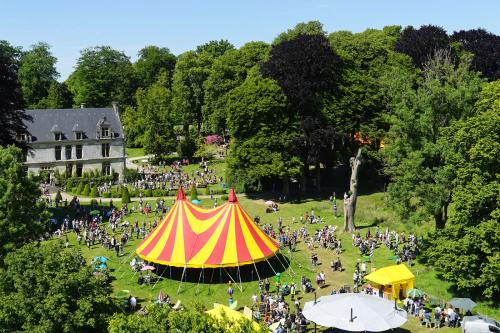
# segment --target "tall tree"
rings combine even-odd
[[[43,212],[44,206],[37,201],[41,194],[38,183],[31,177],[27,175],[23,162],[24,158],[22,151],[18,148],[10,146],[6,148],[0,148],[0,192],[2,195],[0,199],[0,257],[17,247],[33,240],[40,236],[44,228],[44,219],[46,216]]]
[[[452,41],[461,43],[461,44],[465,50],[474,54],[472,62],[472,68],[483,73],[484,76],[493,81],[500,79],[500,37],[483,29],[473,29],[471,30],[461,30],[452,34],[451,39]]]
[[[176,136],[173,129],[174,125],[171,92],[168,87],[168,73],[161,74],[157,82],[148,89],[144,91],[139,90],[137,94],[137,117],[144,117],[144,133],[143,142],[146,154],[165,155],[170,153],[175,150]]]
[[[289,110],[296,115],[296,119],[300,124],[303,138],[294,142],[298,152],[302,152],[301,159],[304,168],[302,174],[302,191],[305,192],[309,171],[309,164],[315,164],[319,170],[319,160],[308,153],[319,150],[309,145],[314,142],[321,142],[332,139],[326,136],[318,141],[309,140],[308,135],[321,133],[323,132],[306,130],[306,125],[318,123],[327,128],[326,124],[321,113],[322,94],[330,94],[335,93],[336,81],[338,77],[337,69],[342,59],[334,52],[325,36],[321,34],[300,34],[291,40],[286,40],[274,45],[270,53],[269,58],[262,66],[262,72],[264,76],[274,79],[282,89],[287,97]],[[324,133],[330,133],[334,130],[328,130]]]
[[[294,28],[290,29],[285,32],[281,33],[277,36],[273,42],[273,44],[278,44],[282,42],[291,40],[296,38],[301,35],[324,35],[326,34],[320,21],[310,21],[308,22],[302,22],[297,24]]]
[[[215,133],[225,132],[226,126],[227,113],[226,106],[229,94],[232,90],[242,84],[247,76],[249,70],[262,62],[268,53],[270,46],[263,42],[251,42],[246,44],[237,50],[228,50],[213,62],[207,79],[204,83],[205,94],[202,108],[202,112],[205,131]]]
[[[216,58],[222,56],[226,51],[235,49],[234,48],[234,47],[229,41],[225,40],[221,40],[217,41],[213,40],[204,44],[197,46],[196,51],[196,53],[200,54],[205,53],[209,55],[214,58]]]
[[[40,101],[48,96],[51,85],[56,81],[59,76],[55,66],[57,60],[50,51],[50,46],[46,43],[40,42],[32,46],[30,50],[23,52],[18,73],[22,92],[25,103],[28,108],[38,108]]]
[[[5,146],[13,144],[17,145],[25,149],[27,148],[25,144],[16,140],[16,136],[27,131],[25,122],[32,119],[23,110],[24,106],[20,87],[17,74],[19,65],[19,61],[20,49],[12,47],[7,41],[0,41],[0,129],[0,146]]]
[[[75,249],[65,249],[61,243],[51,242],[47,243],[31,243],[6,255],[4,269],[0,271],[0,324],[3,330],[10,332],[20,331],[39,332],[105,332],[107,316],[115,310],[110,295],[111,290],[109,281],[94,276],[91,268],[87,265],[79,250]]]
[[[436,51],[443,49],[449,49],[450,38],[449,37],[444,29],[440,27],[431,25],[424,25],[417,29],[412,26],[408,26],[403,30],[399,39],[395,45],[395,50],[402,53],[406,54],[412,58],[414,63],[417,67],[422,68],[426,62],[433,57]]]
[[[172,54],[168,48],[162,48],[155,46],[146,46],[138,52],[138,60],[134,63],[134,67],[137,77],[139,87],[146,88],[155,83],[163,72],[166,72],[169,79],[168,83],[170,86],[173,75],[176,61],[176,56]]]
[[[231,91],[227,105],[228,125],[231,135],[234,139],[228,161],[230,183],[241,190],[252,191],[261,190],[271,183],[281,180],[284,186],[284,191],[288,192],[288,184],[291,177],[295,177],[300,173],[301,161],[291,154],[291,147],[296,134],[294,128],[295,122],[288,111],[286,98],[283,94],[281,88],[272,80],[261,77],[257,70],[252,70],[243,84]]]
[[[451,201],[450,180],[449,172],[443,166],[443,158],[439,142],[443,129],[449,126],[455,121],[473,115],[473,108],[482,84],[478,73],[469,69],[469,60],[464,58],[456,68],[448,52],[440,51],[424,67],[422,82],[401,82],[396,78],[397,85],[407,87],[399,95],[395,94],[391,106],[393,110],[389,120],[391,125],[386,137],[388,145],[383,151],[386,165],[385,171],[392,178],[388,190],[391,203],[402,218],[419,221],[432,217],[439,229],[444,227],[448,216],[448,207]],[[413,89],[412,85],[417,85],[417,90]]]
[[[129,57],[122,52],[115,50],[108,46],[97,46],[99,47],[88,48],[81,51],[81,55],[77,62],[75,70],[70,76],[66,82],[69,89],[74,95],[74,104],[77,106],[84,102],[88,107],[105,107],[110,105],[114,101],[118,102],[122,105],[133,105],[133,98],[136,86],[135,74],[131,63]]]
[[[470,294],[475,297],[483,297],[498,303],[500,292],[500,278],[498,271],[500,264],[500,235],[498,231],[500,227],[500,211],[497,200],[500,196],[500,184],[498,177],[500,154],[500,80],[485,86],[476,105],[477,115],[457,122],[443,132],[442,142],[445,166],[452,175],[454,213],[450,217],[450,222],[445,229],[436,233],[431,239],[431,246],[426,250],[425,255],[445,279],[453,283],[460,292]]]
[[[44,109],[53,109],[70,108],[72,107],[73,97],[67,86],[64,82],[60,83],[56,81],[53,81],[50,86],[48,91],[48,95],[39,101],[36,107]]]

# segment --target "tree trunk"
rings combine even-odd
[[[320,162],[317,162],[316,165],[316,180],[317,190],[320,191],[321,191],[321,166]]]
[[[356,228],[354,223],[356,204],[358,193],[358,175],[359,169],[362,163],[361,156],[362,151],[359,147],[356,157],[351,157],[350,162],[351,171],[350,188],[351,195],[344,198],[344,231],[353,232]]]
[[[307,181],[309,173],[309,165],[306,163],[304,163],[301,182],[301,191],[304,195],[306,193],[307,189]]]
[[[289,198],[290,190],[290,181],[288,176],[284,176],[283,179],[283,192],[287,198],[288,196]]]

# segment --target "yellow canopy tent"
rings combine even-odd
[[[407,290],[413,288],[415,277],[405,264],[401,264],[399,265],[394,265],[385,267],[377,270],[365,276],[364,278],[380,288],[380,286],[384,286],[384,289],[391,287],[392,291],[392,299],[399,299],[399,294],[401,289],[405,294]]]
[[[246,317],[243,313],[232,309],[224,305],[215,303],[213,309],[207,311],[205,312],[217,319],[227,318],[230,321],[236,323],[242,319],[246,319],[252,321],[252,327],[254,332],[259,332],[260,328],[259,324],[255,322],[250,318]]]

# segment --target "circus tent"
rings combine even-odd
[[[136,250],[137,255],[147,261],[169,266],[189,268],[208,268],[237,267],[265,260],[276,255],[279,249],[278,243],[263,232],[252,220],[239,204],[234,191],[231,190],[227,203],[212,209],[205,209],[193,204],[187,200],[184,191],[180,187],[175,204],[163,220],[139,245]]]

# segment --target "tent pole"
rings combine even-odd
[[[253,261],[253,264],[259,280],[260,282],[261,279],[257,269],[257,267],[255,263],[255,261]]]
[[[202,266],[199,277],[197,286],[195,291],[195,295],[197,295],[199,290],[199,286],[201,278],[203,271],[203,264]]]
[[[280,259],[278,255],[276,255],[277,258],[281,265],[284,269],[286,272],[286,268],[285,266]],[[289,274],[293,276],[295,275],[295,271],[294,273],[292,266],[291,268],[291,261],[289,267],[292,274]]]
[[[228,271],[224,268],[225,271],[228,275],[235,285],[237,285],[237,283],[232,277]],[[240,289],[240,292],[242,292],[241,286],[237,289]]]
[[[156,285],[163,276],[163,275],[165,272],[165,270],[163,270],[161,274],[155,283],[152,288],[152,290],[154,289]],[[159,263],[157,269],[158,272],[159,267]]]
[[[183,280],[186,269],[186,265],[183,270],[183,272],[181,278],[181,283],[180,283],[177,291],[177,295],[179,294],[180,290],[180,289],[182,285]]]
[[[271,268],[275,275],[277,274],[277,273],[267,259],[268,258],[265,259],[268,264]]]
[[[240,283],[240,287],[241,293],[243,289],[242,285],[241,276],[240,268],[238,264],[238,274]]]
[[[118,273],[121,269],[123,265],[125,262],[126,261],[135,253],[134,249],[132,249],[130,253],[129,253],[127,257],[122,260],[118,269],[116,273]],[[125,273],[124,271],[120,277],[121,278]]]

